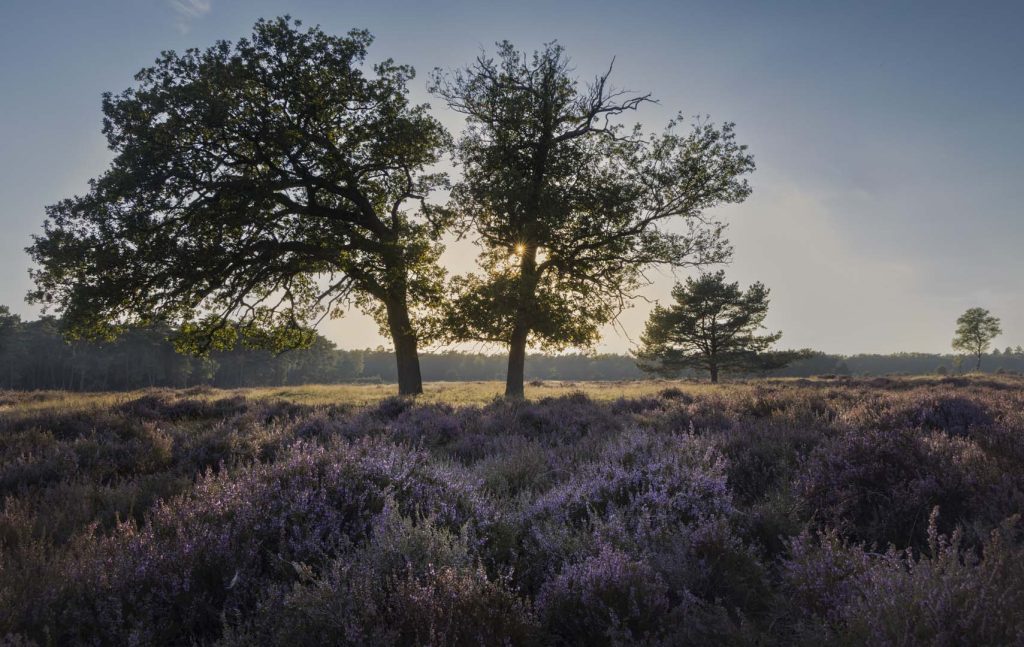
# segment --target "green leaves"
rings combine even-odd
[[[976,368],[980,368],[981,357],[990,347],[992,340],[1002,333],[999,319],[983,308],[977,307],[969,309],[957,319],[956,333],[952,343],[953,349],[977,356]]]
[[[675,303],[668,307],[657,306],[650,316],[637,353],[638,364],[642,370],[665,375],[676,375],[683,370],[694,368],[708,370],[716,382],[719,370],[755,371],[782,367],[807,355],[802,351],[769,351],[770,347],[781,338],[782,332],[757,335],[767,314],[769,290],[762,283],[754,283],[744,292],[737,283],[726,283],[724,270],[712,274],[702,274],[696,279],[688,278],[684,284],[677,284],[671,292]]]
[[[616,318],[647,279],[644,272],[652,266],[684,267],[726,261],[731,250],[722,235],[723,226],[705,215],[706,210],[723,203],[742,201],[751,192],[744,176],[755,168],[745,146],[737,144],[732,123],[718,127],[701,120],[688,133],[674,120],[661,135],[646,136],[638,126],[628,130],[618,119],[650,101],[650,95],[625,93],[609,85],[610,70],[583,87],[571,74],[570,60],[555,42],[528,56],[506,41],[498,44],[496,58],[481,56],[466,69],[450,72],[435,71],[430,89],[467,118],[467,129],[455,149],[464,174],[452,191],[452,211],[476,236],[482,251],[481,272],[451,284],[458,296],[448,318],[452,338],[510,343],[516,331],[528,329],[530,343],[543,347],[588,346],[596,341],[598,328]],[[519,245],[525,250],[510,268],[509,257]]]
[[[251,37],[181,53],[163,52],[154,65],[137,73],[135,87],[103,97],[104,131],[115,157],[108,171],[90,184],[89,193],[49,206],[43,233],[28,250],[38,266],[30,299],[60,309],[70,331],[89,337],[159,317],[184,331],[178,347],[195,352],[231,346],[236,326],[246,340],[277,350],[311,344],[311,329],[321,317],[340,314],[339,303],[375,304],[387,300],[401,307],[433,307],[441,293],[438,235],[451,222],[444,212],[425,209],[429,192],[447,185],[447,177],[430,169],[450,145],[450,136],[424,106],[410,106],[406,90],[414,69],[387,60],[366,71],[364,63],[373,36],[358,29],[337,37],[285,17],[256,23]]]

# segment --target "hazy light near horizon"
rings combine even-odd
[[[164,50],[203,46],[247,35],[255,19],[287,13],[336,33],[363,26],[377,36],[370,57],[414,64],[421,73],[412,86],[415,101],[431,101],[425,90],[426,71],[463,65],[504,37],[528,50],[557,38],[575,60],[580,78],[586,80],[616,57],[615,83],[655,94],[661,103],[637,115],[650,129],[659,129],[676,110],[736,122],[739,140],[749,144],[758,164],[749,201],[717,212],[728,224],[736,255],[726,275],[745,284],[761,279],[773,292],[768,327],[784,331],[782,345],[838,352],[948,351],[956,317],[970,306],[985,306],[1004,321],[999,347],[1024,343],[1024,298],[1018,284],[1024,268],[1019,151],[1024,147],[1024,125],[1018,117],[1024,89],[1017,79],[1024,60],[1024,43],[1017,32],[1024,19],[1021,3],[856,3],[643,3],[525,2],[511,6],[469,2],[372,4],[312,1],[235,3],[186,0],[131,4],[100,0],[87,6],[15,1],[0,6],[0,22],[15,26],[0,41],[0,196],[0,301],[27,318],[38,314],[21,301],[29,286],[24,248],[43,221],[43,206],[87,190],[87,180],[103,172],[110,159],[100,132],[99,95],[131,86],[133,74]],[[354,313],[323,325],[323,333],[343,347],[387,345],[370,319]],[[642,299],[623,316],[620,329],[608,328],[597,350],[622,352],[637,338],[651,305]],[[474,249],[463,241],[444,256],[454,274],[471,269]],[[667,298],[674,276],[656,273],[656,282],[642,294],[648,299]],[[434,99],[433,111],[454,131],[461,121]]]

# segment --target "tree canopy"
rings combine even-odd
[[[11,314],[7,306],[0,305],[0,352],[5,351],[10,344],[15,331],[21,319],[16,315]]]
[[[506,395],[522,396],[526,346],[554,349],[592,346],[601,326],[615,320],[638,288],[648,282],[644,271],[654,265],[678,267],[724,261],[731,250],[722,236],[723,226],[705,213],[711,206],[744,200],[751,190],[743,176],[754,169],[753,159],[735,139],[732,123],[719,127],[700,119],[687,131],[682,119],[673,120],[662,134],[646,135],[639,127],[627,128],[619,119],[650,101],[649,95],[625,92],[610,85],[611,67],[584,87],[572,75],[571,63],[560,45],[551,44],[529,56],[502,41],[494,58],[483,55],[463,70],[434,73],[431,90],[466,118],[467,129],[455,147],[463,175],[452,191],[451,209],[481,247],[480,271],[453,280],[454,303],[447,320],[449,339],[502,343],[510,347]]]
[[[966,310],[957,320],[957,326],[952,345],[953,349],[976,356],[976,370],[980,370],[982,355],[987,352],[993,339],[1002,333],[999,319],[983,308],[976,307]]]
[[[682,370],[697,368],[708,371],[712,382],[717,382],[721,371],[746,372],[779,368],[808,354],[804,352],[770,352],[770,348],[781,338],[782,332],[758,334],[767,315],[769,303],[769,289],[759,282],[753,284],[744,292],[737,282],[727,284],[724,271],[699,275],[696,279],[688,278],[684,284],[676,284],[672,292],[674,303],[667,307],[656,306],[650,316],[641,339],[641,349],[637,352],[638,364],[643,370],[664,375],[678,375]]]
[[[372,37],[366,30],[335,37],[287,18],[257,22],[251,37],[184,52],[164,51],[154,65],[136,74],[136,87],[103,97],[104,133],[116,157],[107,171],[91,183],[88,193],[48,206],[44,232],[28,250],[37,264],[30,300],[56,306],[71,336],[110,336],[129,326],[162,321],[179,328],[178,348],[201,353],[213,348],[232,348],[238,338],[274,350],[306,346],[316,340],[312,328],[324,316],[338,316],[350,302],[373,315],[395,344],[402,394],[422,390],[417,358],[418,318],[440,298],[444,273],[437,262],[441,249],[436,240],[446,224],[442,211],[430,207],[425,197],[448,180],[430,170],[451,142],[448,133],[423,105],[409,105],[406,88],[414,69],[386,60],[366,70],[365,60]]]

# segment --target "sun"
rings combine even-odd
[[[516,255],[522,256],[526,252],[526,247],[524,243],[519,243],[515,245],[514,251]]]

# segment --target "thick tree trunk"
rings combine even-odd
[[[510,342],[505,394],[506,398],[524,398],[525,367],[526,347],[528,332],[524,327],[513,331]]]
[[[505,396],[509,398],[524,398],[525,362],[527,341],[531,330],[532,319],[536,305],[536,291],[539,278],[537,272],[536,258],[537,248],[534,244],[525,244],[521,252],[519,290],[516,317],[509,341],[509,354]]]
[[[712,365],[710,368],[710,379],[711,383],[718,383],[719,369],[717,365]]]
[[[387,316],[389,328],[395,350],[399,391],[399,395],[417,395],[423,392],[422,380],[418,355],[418,342],[412,327],[407,305],[403,299],[396,299],[386,303]]]

